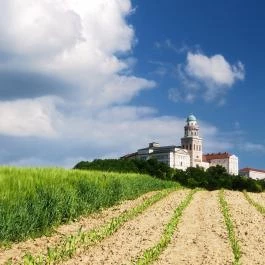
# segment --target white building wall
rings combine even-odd
[[[265,173],[256,171],[249,171],[249,177],[253,179],[265,179]]]
[[[169,155],[169,166],[173,168],[174,168],[175,162],[175,157],[173,152],[170,152]]]
[[[172,167],[183,170],[185,171],[189,166],[190,168],[190,156],[189,154],[182,151],[183,152],[179,152],[178,151],[174,152],[174,166]]]
[[[226,158],[222,159],[214,159],[210,161],[210,166],[215,166],[219,165],[224,167],[227,171],[229,174],[229,158]]]
[[[228,173],[233,175],[237,175],[239,174],[238,161],[238,157],[234,155],[233,155],[229,157],[229,168]]]
[[[238,175],[238,159],[235,155],[231,155],[229,158],[217,159],[215,159],[211,160],[210,165],[211,166],[215,166],[219,165],[224,167],[229,174],[234,175]]]
[[[209,168],[210,166],[211,165],[207,162],[201,162],[200,167],[203,167],[205,170]]]

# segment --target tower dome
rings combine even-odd
[[[196,121],[196,117],[192,114],[190,114],[187,118],[187,122],[194,121]]]

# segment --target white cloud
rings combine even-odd
[[[151,141],[158,141],[162,144],[179,144],[179,140],[183,134],[184,118],[170,116],[159,116],[154,109],[146,107],[137,107],[125,105],[144,89],[150,89],[155,86],[155,82],[134,76],[131,70],[136,59],[132,58],[132,48],[136,41],[133,27],[127,23],[126,17],[133,11],[130,0],[100,0],[94,1],[72,0],[22,0],[2,0],[0,11],[0,55],[5,54],[9,60],[4,60],[0,56],[0,71],[37,73],[44,76],[58,79],[67,85],[72,92],[67,97],[62,89],[55,99],[50,90],[42,97],[4,101],[0,102],[0,122],[1,161],[15,161],[19,164],[54,164],[56,160],[62,165],[68,164],[75,158],[88,158],[110,154],[121,154],[143,147]],[[218,136],[218,131],[209,125],[205,125],[205,139],[213,142]],[[34,139],[38,138],[34,144],[26,141]],[[19,142],[17,136],[24,137]],[[6,136],[11,143],[6,144]],[[37,90],[38,86],[31,88]],[[194,87],[190,82],[190,88]],[[168,42],[169,48],[172,43]]]
[[[27,0],[22,2],[18,0],[3,0],[3,6],[1,5],[1,21],[0,26],[1,42],[0,46],[1,50],[20,55],[32,57],[33,56],[44,56],[57,54],[57,53],[74,46],[78,42],[82,40],[81,29],[81,21],[79,16],[72,10],[67,9],[63,3],[63,1],[35,0]]]
[[[211,57],[198,53],[192,54],[194,53],[189,52],[187,56],[187,63],[185,67],[185,71],[187,75],[193,79],[197,80],[207,87],[205,95],[206,99],[210,100],[214,99],[218,96],[226,93],[226,89],[230,87],[238,80],[244,80],[245,74],[244,65],[240,61],[233,65],[228,62],[222,55],[215,55]]]
[[[101,107],[115,103],[123,104],[128,102],[144,88],[147,89],[152,88],[156,85],[155,82],[140,78],[123,76],[114,76],[113,78],[94,94],[92,98],[88,100],[88,105],[95,107]]]
[[[187,56],[187,63],[186,70],[189,75],[202,81],[208,83],[208,82],[219,86],[232,86],[237,79],[244,80],[244,65],[240,62],[234,65],[230,65],[225,59],[222,55],[215,55],[211,57],[208,57],[204,55],[199,53],[195,54],[189,52]]]
[[[226,60],[223,55],[218,54],[211,57],[209,57],[199,52],[194,53],[188,52],[185,64],[178,64],[175,70],[178,79],[180,83],[177,89],[169,89],[169,98],[174,101],[181,101],[192,103],[197,99],[202,98],[207,102],[216,100],[219,106],[223,106],[226,102],[225,96],[230,88],[239,80],[244,80],[245,76],[245,72],[244,65],[240,61],[233,65]],[[173,96],[174,94],[178,97]]]
[[[189,48],[186,44],[181,44],[183,45],[179,46],[173,43],[171,39],[167,39],[165,40],[160,42],[158,41],[155,42],[154,45],[155,48],[160,49],[162,48],[171,50],[177,53],[181,53],[185,52],[190,49]]]
[[[124,18],[131,10],[131,5],[129,0],[111,0],[107,1],[101,0],[85,2],[78,0],[25,0],[22,2],[18,0],[3,0],[1,3],[1,17],[0,30],[2,38],[1,48],[8,51],[25,55],[39,54],[45,56],[48,54],[67,52],[81,42],[87,43],[90,48],[103,50],[111,54],[116,51],[128,51],[131,47],[131,41],[134,35],[132,27],[128,26]]]
[[[135,151],[139,148],[145,147],[149,142],[156,141],[163,145],[180,145],[180,139],[184,134],[185,118],[173,116],[158,116],[155,110],[151,108],[120,106],[118,107],[111,107],[101,111],[90,116],[77,118],[69,116],[65,116],[60,131],[64,131],[64,137],[70,141],[80,141],[76,139],[81,139],[92,148],[109,150],[113,153],[122,155],[126,153]],[[224,151],[230,150],[233,146],[230,142],[229,138],[226,139],[220,135],[219,130],[214,126],[200,120],[201,134],[204,138],[205,152]],[[218,144],[222,142],[221,146]],[[218,149],[216,150],[217,145]]]
[[[143,90],[155,87],[155,82],[134,76],[131,70],[137,60],[131,56],[131,51],[135,41],[134,28],[125,20],[133,11],[130,0],[101,0],[93,1],[71,0],[24,0],[22,4],[21,0],[2,0],[0,14],[0,54],[7,54],[8,60],[0,59],[0,71],[38,73],[45,76],[58,79],[71,88],[71,97],[65,95],[65,91],[61,89],[58,96],[63,100],[59,103],[71,113],[88,112],[93,113],[112,105],[128,103],[131,99]],[[51,135],[58,129],[52,126],[51,121],[60,114],[58,102],[47,103],[36,99],[30,99],[11,102],[1,102],[2,113],[6,113],[14,122],[5,121],[0,128],[0,133],[5,134],[26,136],[31,135],[42,136]],[[46,96],[51,97],[52,90]],[[122,60],[119,54],[123,53]],[[38,91],[38,86],[33,88]]]
[[[168,91],[168,98],[172,101],[177,103],[178,102],[183,101],[187,103],[193,103],[196,97],[197,96],[193,93],[188,93],[182,89],[174,88],[170,88]]]
[[[245,151],[252,152],[263,152],[261,153],[265,152],[265,146],[263,144],[259,144],[248,142],[243,142],[245,143],[241,143],[239,147],[241,147],[239,148]]]
[[[56,113],[54,103],[54,99],[46,98],[39,98],[35,99],[31,99],[10,101],[0,102],[0,134],[15,136],[38,136],[46,138],[47,137],[56,137],[56,131],[53,122],[54,122],[53,117]],[[58,118],[55,122],[59,122]]]
[[[26,0],[22,2],[18,0],[4,0],[0,10],[0,52],[8,54],[9,59],[0,61],[0,71],[8,70],[12,71],[16,70],[41,73],[58,78],[71,85],[76,98],[80,101],[92,101],[99,106],[128,102],[143,89],[154,87],[156,83],[131,75],[130,69],[135,62],[135,58],[129,57],[135,41],[134,28],[126,22],[126,18],[133,11],[130,0],[99,0],[95,1],[67,0]],[[117,55],[122,53],[126,56],[122,59]]]

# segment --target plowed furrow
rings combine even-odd
[[[45,236],[38,238],[15,244],[9,249],[5,250],[0,250],[0,264],[4,264],[7,260],[12,259],[12,262],[15,263],[20,260],[27,252],[37,254],[46,251],[47,247],[51,247],[60,244],[60,243],[64,237],[70,234],[76,234],[82,227],[82,231],[86,231],[100,226],[123,213],[135,207],[140,204],[144,201],[152,196],[158,192],[150,192],[134,200],[125,201],[120,204],[104,210],[99,213],[93,214],[87,217],[81,217],[78,221],[58,227],[53,235],[49,237]]]
[[[265,193],[253,193],[247,192],[248,196],[254,201],[262,207],[265,208]]]
[[[215,265],[218,264],[232,264],[233,258],[233,254],[230,245],[226,229],[223,221],[223,217],[218,204],[217,192],[200,191],[196,193],[188,208],[185,210],[180,222],[171,242],[166,250],[162,254],[155,264],[159,265],[174,264],[191,264],[189,265],[203,264],[207,265],[211,264]]]
[[[163,232],[165,226],[172,216],[175,209],[188,193],[188,191],[178,191],[171,194],[162,200],[158,202],[149,208],[141,215],[123,225],[116,233],[102,241],[101,243],[94,247],[89,248],[86,252],[64,263],[65,264],[94,264],[92,265],[101,264],[130,264],[131,260],[138,255],[144,250],[153,246],[155,242],[158,242]]]
[[[247,201],[242,193],[238,192],[226,191],[226,199],[229,206],[232,219],[235,225],[234,225],[237,237],[240,241],[241,253],[242,251],[241,263],[246,265],[265,264],[264,256],[265,250],[265,217],[260,213],[251,205]]]

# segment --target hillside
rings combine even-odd
[[[114,173],[99,171],[87,171],[56,169],[0,167],[0,245],[5,245],[14,242],[22,241],[30,237],[37,237],[51,232],[53,228],[61,224],[74,220],[82,215],[87,215],[99,211],[104,208],[112,206],[128,199],[134,199],[143,194],[150,191],[179,186],[177,183],[155,179],[147,175],[140,174]]]

